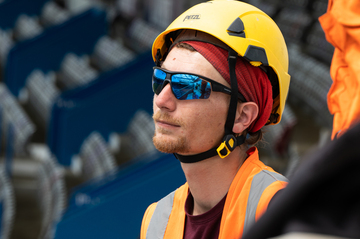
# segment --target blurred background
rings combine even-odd
[[[159,153],[152,144],[154,126],[151,118],[153,94],[151,88],[152,61],[150,51],[153,40],[162,31],[183,11],[201,1],[197,0],[6,0],[0,1],[0,211],[0,238],[28,239],[45,238],[138,238],[142,216],[147,206],[164,196],[185,182],[179,163],[173,156]],[[327,42],[317,18],[326,12],[328,0],[246,0],[261,9],[273,18],[283,32],[289,50],[291,83],[286,107],[281,123],[266,129],[265,140],[259,144],[262,161],[289,177],[302,160],[306,160],[305,154],[330,141],[332,118],[327,107],[326,96],[332,82],[328,72],[334,48]]]

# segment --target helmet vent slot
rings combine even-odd
[[[269,66],[267,56],[264,48],[259,47],[251,45],[249,45],[244,55],[244,58],[251,62],[252,61],[256,61],[260,62],[265,66]]]
[[[245,38],[244,25],[241,19],[240,18],[236,18],[228,28],[227,30],[229,35],[241,37]]]

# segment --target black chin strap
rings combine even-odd
[[[231,96],[228,113],[225,125],[225,135],[222,142],[219,146],[202,153],[194,155],[186,155],[174,154],[179,161],[183,163],[193,163],[201,161],[219,154],[220,158],[224,158],[230,154],[234,150],[236,146],[242,145],[245,141],[245,136],[241,136],[235,137],[233,134],[232,130],[234,123],[236,115],[238,91],[238,87],[237,82],[235,70],[236,62],[237,58],[237,54],[234,50],[230,49],[228,58],[230,74],[231,88]]]

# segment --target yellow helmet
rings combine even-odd
[[[290,76],[288,73],[288,53],[284,38],[280,30],[276,24],[267,14],[255,7],[244,2],[228,0],[214,0],[198,4],[187,10],[172,22],[165,31],[160,34],[155,40],[152,47],[152,54],[154,61],[159,60],[164,60],[172,43],[173,43],[180,30],[187,29],[199,31],[206,33],[218,39],[234,50],[238,55],[248,60],[252,65],[267,68],[269,77],[272,82],[274,103],[272,113],[273,120],[267,123],[276,124],[280,121],[284,108],[288,92],[290,80]]]

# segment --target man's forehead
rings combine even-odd
[[[194,59],[204,58],[205,59],[201,54],[195,51],[191,51],[185,48],[182,48],[174,47],[169,53],[165,60],[166,61],[163,61],[161,66],[162,68],[170,70],[166,67],[170,64],[173,64],[170,62],[176,62],[188,64],[194,64]],[[202,62],[198,62],[196,63],[200,63]]]
[[[167,70],[191,73],[204,76],[220,83],[228,87],[231,87],[228,83],[216,69],[202,54],[197,51],[191,51],[185,48],[174,47],[169,53],[167,57],[161,66],[163,68]]]

